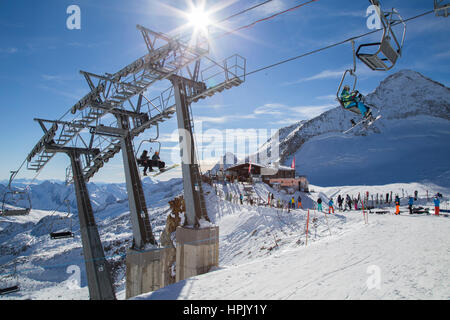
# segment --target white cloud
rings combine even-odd
[[[312,76],[304,78],[299,79],[299,80],[288,82],[283,83],[282,85],[285,86],[293,85],[305,82],[317,80],[330,79],[339,79],[343,74],[346,69],[347,68],[342,68],[344,69],[336,70],[325,70],[318,73]]]
[[[284,119],[278,120],[273,120],[270,124],[278,125],[279,124],[291,124],[303,120],[312,118],[319,115],[325,111],[332,108],[336,106],[336,102],[335,104],[334,101],[336,97],[332,95],[327,95],[329,96],[318,97],[324,100],[329,100],[328,104],[315,105],[299,106],[290,106],[283,104],[279,103],[275,103],[267,104],[263,106],[256,109],[254,114],[261,115],[269,115],[273,117],[281,117]]]
[[[308,106],[301,106],[291,107],[290,110],[298,118],[304,120],[313,118],[332,108],[336,107],[336,105],[330,104],[326,104],[328,105]]]
[[[0,53],[13,54],[18,52],[18,49],[14,47],[10,47],[8,48],[0,48]]]
[[[253,113],[256,115],[282,115],[283,113],[280,109],[284,108],[285,106],[282,104],[277,104],[269,103],[255,109]]]
[[[337,98],[335,94],[331,94],[329,95],[319,96],[315,98],[318,100],[333,101],[337,99],[335,98]]]
[[[440,59],[445,58],[449,58],[450,56],[450,50],[447,50],[447,51],[435,54],[434,57]]]

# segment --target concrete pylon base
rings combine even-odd
[[[208,272],[213,267],[219,265],[219,227],[215,226],[214,227],[200,228],[198,229],[182,227],[177,227],[176,232],[176,240],[177,244],[176,253],[176,282],[183,280],[187,278]]]
[[[174,278],[171,274],[171,266],[174,261],[175,263],[176,252],[176,248],[167,248],[159,249],[141,252],[132,249],[128,249],[126,259],[126,299],[145,293],[157,290],[170,284],[175,282]]]

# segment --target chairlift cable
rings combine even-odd
[[[312,55],[319,52],[324,51],[351,41],[376,33],[382,31],[382,29],[378,29],[360,35],[349,38],[327,46],[305,53],[300,55],[283,60],[276,63],[259,68],[249,72],[244,75],[246,76],[251,75],[280,65],[291,61],[306,57],[307,56]],[[434,9],[421,14],[404,20],[405,23],[418,18],[425,16],[429,14],[434,13]],[[398,22],[391,25],[394,26],[399,24],[402,22]]]
[[[223,22],[233,18],[237,16],[247,12],[251,10],[256,9],[256,8],[266,4],[274,0],[267,0],[267,1],[257,4],[251,7],[236,13],[226,18],[220,20],[215,23],[218,24],[219,24]]]
[[[276,13],[271,15],[271,16],[257,20],[247,25],[238,28],[213,37],[211,38],[218,38],[231,34],[236,33],[236,32],[244,29],[248,29],[260,22],[266,21],[274,18],[285,13],[293,11],[297,9],[313,2],[320,1],[318,0],[311,0],[307,2],[305,2],[285,10]]]

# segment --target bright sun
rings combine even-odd
[[[196,29],[207,30],[207,28],[211,23],[210,19],[209,18],[208,13],[203,10],[199,8],[193,8],[190,14],[189,15],[189,21],[192,26]]]

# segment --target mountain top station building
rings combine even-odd
[[[305,192],[309,192],[309,184],[306,176],[295,176],[295,170],[296,169],[284,166],[271,166],[254,163],[249,163],[247,162],[234,165],[226,169],[225,173],[227,180],[232,181],[236,180],[241,181],[261,181],[275,187],[284,188],[293,188]],[[249,170],[250,165],[251,165],[251,169]]]

